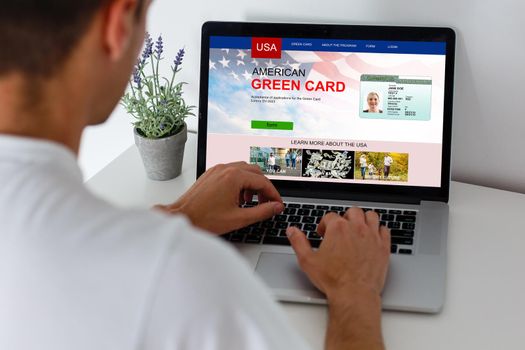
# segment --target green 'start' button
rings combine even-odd
[[[254,129],[261,129],[280,130],[293,130],[293,122],[275,121],[268,121],[252,120],[251,123],[251,128]]]

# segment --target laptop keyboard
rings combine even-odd
[[[323,216],[329,212],[334,212],[342,216],[350,207],[326,205],[291,203],[285,203],[285,210],[280,214],[268,220],[251,225],[221,236],[228,241],[239,243],[283,245],[291,245],[286,235],[286,227],[295,226],[304,231],[312,247],[318,248],[322,242],[322,238],[317,232],[317,227]],[[413,254],[414,236],[417,215],[417,211],[411,210],[369,207],[363,207],[364,211],[373,210],[379,214],[380,224],[386,226],[391,229],[391,254]],[[258,204],[255,202],[249,202],[242,207],[251,207]]]

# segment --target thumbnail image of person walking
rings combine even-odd
[[[361,172],[361,176],[364,181],[365,177],[367,166],[367,159],[365,154],[362,154],[359,159],[360,168]]]
[[[288,151],[285,156],[286,166],[287,168],[290,167],[290,159],[291,155],[290,157],[291,150],[288,150]]]
[[[393,161],[392,157],[388,154],[386,154],[384,158],[384,179],[388,179],[388,177],[390,172],[390,168],[393,162]]]

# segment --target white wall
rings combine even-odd
[[[168,56],[173,58],[179,47],[184,46],[187,50],[181,78],[191,84],[186,89],[187,102],[198,105],[200,38],[200,28],[203,21],[210,20],[303,22],[320,23],[417,25],[450,26],[456,30],[457,42],[452,177],[456,180],[517,191],[525,193],[525,158],[522,154],[525,150],[525,96],[523,87],[525,82],[525,23],[522,18],[525,8],[525,3],[519,0],[449,0],[433,1],[411,0],[329,0],[317,1],[285,0],[249,1],[235,0],[209,1],[202,0],[182,1],[154,0],[149,17],[149,30],[155,35],[162,33],[165,38]],[[130,120],[121,109],[117,110],[105,125],[87,129],[85,133],[81,150],[80,161],[87,178],[133,143]],[[195,125],[197,121],[193,117],[189,125]]]

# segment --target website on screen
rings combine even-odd
[[[445,77],[445,43],[433,42],[406,42],[358,40],[269,38],[212,36],[210,40],[208,107],[208,124],[206,168],[216,164],[242,160],[257,165],[270,179],[438,187],[441,182],[444,91]]]

